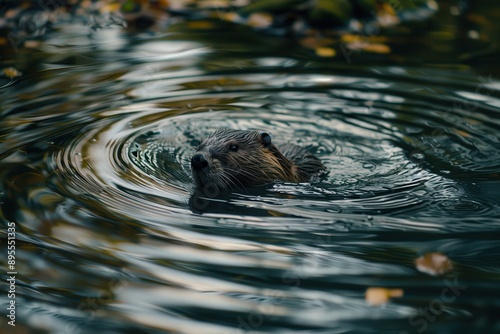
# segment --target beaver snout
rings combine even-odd
[[[204,168],[208,167],[208,162],[203,155],[204,154],[198,153],[194,155],[191,160],[191,166],[193,169],[198,171],[201,170],[206,169]]]

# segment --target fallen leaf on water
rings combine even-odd
[[[316,50],[315,49],[317,55],[323,57],[331,57],[335,56],[336,53],[334,49],[326,47],[317,47]]]
[[[380,305],[384,304],[391,298],[403,297],[403,289],[390,289],[379,287],[371,287],[366,290],[365,297],[366,302],[370,305]]]
[[[364,51],[375,53],[384,54],[390,53],[391,50],[390,47],[384,44],[366,44],[363,48]]]
[[[391,15],[395,16],[396,14],[395,10],[392,6],[391,4],[383,3],[378,3],[377,6],[378,12],[384,12],[390,15]]]
[[[25,41],[24,46],[26,48],[36,48],[40,46],[41,44],[41,42],[36,40],[27,40],[29,41]]]
[[[124,3],[118,2],[102,3],[102,4],[99,8],[99,12],[103,14],[119,12],[121,8],[125,11],[129,10],[137,5],[134,1],[124,1]]]
[[[169,6],[170,5],[168,0],[158,0],[158,5],[163,8],[168,8]]]
[[[248,19],[248,23],[251,27],[260,28],[266,28],[271,26],[273,22],[273,18],[270,14],[266,13],[252,13]]]
[[[441,253],[435,252],[437,253],[428,253],[416,259],[415,264],[416,262],[416,268],[421,272],[429,274],[434,276],[441,275],[450,271],[453,269],[452,263],[450,259],[445,255]]]
[[[341,36],[341,41],[345,43],[354,43],[366,40],[362,36],[355,34],[345,34]]]
[[[3,75],[11,79],[18,77],[22,75],[22,73],[16,69],[12,67],[10,67],[3,69],[2,72]]]

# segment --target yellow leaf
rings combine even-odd
[[[323,57],[334,57],[336,54],[335,50],[331,48],[325,47],[317,47],[316,50],[315,49],[317,55]]]
[[[379,287],[371,287],[367,289],[365,295],[365,299],[368,304],[372,306],[385,304],[391,298],[403,297],[403,289],[390,289]]]
[[[8,67],[8,68],[3,69],[2,74],[7,77],[11,79],[18,77],[22,75],[22,73],[16,69],[12,67]]]
[[[391,50],[390,47],[384,44],[370,44],[368,43],[364,45],[363,50],[368,52],[384,54],[390,53]]]

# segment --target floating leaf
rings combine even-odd
[[[158,0],[158,5],[162,8],[168,8],[170,4],[168,0]]]
[[[266,28],[271,26],[273,22],[273,18],[270,14],[266,13],[252,13],[248,19],[248,23],[251,27],[262,28]]]
[[[317,47],[316,50],[315,49],[317,55],[323,57],[332,57],[336,55],[336,53],[334,49],[333,48],[323,47]]]
[[[387,54],[391,52],[391,50],[389,46],[384,44],[372,44],[368,43],[364,45],[363,50],[363,51],[382,54]]]
[[[41,41],[37,40],[27,40],[26,42],[25,40],[24,47],[27,48],[36,48],[40,46],[41,45]]]
[[[395,298],[403,296],[403,289],[390,289],[379,287],[371,287],[367,289],[365,295],[365,299],[368,304],[372,306],[385,304],[390,298]]]
[[[18,77],[22,75],[22,73],[16,69],[12,67],[10,67],[3,69],[2,72],[3,75],[11,79]]]
[[[352,34],[346,33],[341,36],[341,41],[345,43],[352,43],[359,42],[363,40],[364,40],[363,37],[357,34]]]
[[[416,259],[416,268],[421,272],[429,274],[434,276],[441,275],[450,271],[453,269],[452,263],[450,259],[445,255],[441,253],[435,252],[437,253],[428,253]]]

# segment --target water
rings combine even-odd
[[[196,30],[183,23],[156,34],[127,33],[116,27],[100,30],[89,36],[87,28],[77,23],[64,23],[35,49],[25,48],[3,63],[18,68],[24,75],[14,80],[2,79],[0,127],[2,234],[6,239],[8,222],[16,223],[16,332],[81,333],[250,333],[353,333],[370,330],[397,333],[499,331],[499,258],[500,82],[494,56],[480,61],[469,50],[490,46],[488,41],[445,35],[454,25],[451,16],[442,13],[422,35],[417,53],[413,42],[391,37],[392,54],[352,54],[349,64],[343,57],[321,58],[290,40],[259,34],[245,28],[231,29],[217,21],[208,30]],[[248,192],[239,191],[203,202],[203,207],[193,207],[190,199],[194,191],[188,163],[200,139],[220,127],[267,131],[275,142],[289,142],[308,148],[326,164],[329,175],[301,185],[279,182]],[[453,271],[436,277],[418,271],[414,262],[421,254],[441,252],[453,261]],[[404,295],[378,307],[364,301],[369,287],[402,288]],[[9,303],[7,285],[2,285],[2,310]],[[494,35],[498,37],[499,27],[479,26]],[[3,246],[2,267],[7,269],[7,253]],[[2,326],[12,332],[5,319],[2,315]]]

